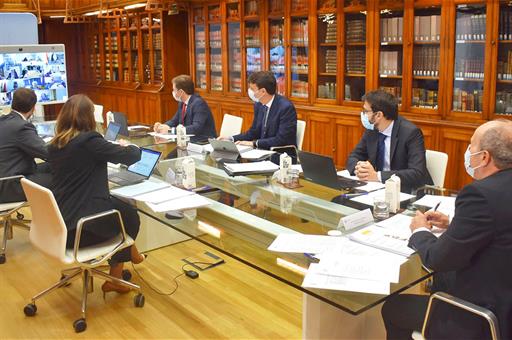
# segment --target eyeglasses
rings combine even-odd
[[[372,113],[374,112],[371,110],[366,110],[364,109],[360,112],[363,113],[368,116],[371,112]]]

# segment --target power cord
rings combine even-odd
[[[161,290],[154,286],[145,279],[144,278],[135,267],[133,263],[131,264],[133,270],[145,285],[156,293],[160,295],[166,296],[170,296],[174,294],[177,290],[179,288],[179,284],[177,280],[180,277],[186,274],[187,270],[185,270],[186,265],[187,266],[191,266],[191,264],[213,265],[215,263],[203,262],[191,262],[193,263],[188,263],[184,264],[181,268],[182,272],[174,277],[173,277],[172,281],[174,282],[175,286],[173,290],[169,292],[165,292]]]

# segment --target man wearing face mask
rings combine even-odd
[[[424,265],[440,274],[455,271],[455,279],[446,290],[450,294],[489,309],[496,315],[502,339],[512,339],[512,235],[512,190],[512,122],[505,120],[496,120],[484,124],[476,130],[471,139],[471,143],[465,153],[465,165],[467,172],[476,180],[461,190],[456,199],[454,216],[450,223],[448,216],[438,212],[417,213],[413,219],[410,227],[413,233],[409,240],[409,246],[417,250]],[[389,339],[410,339],[411,331],[421,329],[429,296],[408,295],[404,294],[390,299],[384,304],[382,312]],[[464,339],[484,339],[490,337],[487,323],[459,309],[456,310],[444,304],[439,304],[435,309],[430,322],[429,338]],[[432,225],[447,230],[438,238],[431,233]]]
[[[174,98],[178,103],[178,110],[172,119],[163,124],[159,122],[154,123],[154,131],[160,133],[168,133],[170,129],[175,127],[180,124],[185,126],[187,134],[194,134],[190,141],[195,142],[206,141],[210,138],[215,138],[216,134],[215,123],[212,114],[208,105],[200,96],[194,93],[194,84],[190,76],[186,75],[180,75],[172,79],[173,92],[172,93]]]
[[[0,116],[0,177],[7,177],[21,175],[37,183],[46,187],[50,187],[51,179],[50,168],[47,163],[36,164],[33,158],[47,159],[48,153],[46,145],[42,138],[38,136],[35,126],[28,121],[33,115],[37,98],[33,90],[26,88],[20,88],[14,92],[11,107],[11,112],[4,116]],[[0,182],[0,203],[14,202],[27,200],[26,199],[18,179],[15,181],[4,181]]]
[[[248,96],[254,103],[254,116],[252,126],[247,132],[240,134],[231,137],[238,144],[247,145],[262,149],[269,149],[272,147],[296,145],[297,116],[294,105],[286,98],[276,93],[276,79],[273,73],[269,71],[261,71],[250,74],[248,81]],[[231,136],[221,136],[220,139],[230,139]]]
[[[368,93],[363,97],[364,105],[361,114],[362,123],[366,130],[361,140],[349,156],[346,163],[346,167],[349,172],[364,181],[375,181],[384,182],[394,174],[401,178],[401,192],[409,192],[424,185],[433,183],[426,167],[424,140],[421,130],[408,120],[398,115],[398,104],[394,96],[382,90],[376,90]]]

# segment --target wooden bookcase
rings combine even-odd
[[[252,122],[252,104],[247,97],[247,75],[256,70],[272,70],[278,82],[278,92],[294,101],[299,117],[307,122],[304,149],[333,156],[340,168],[363,133],[359,117],[362,94],[380,87],[400,98],[400,113],[413,121],[422,128],[427,148],[447,152],[449,157],[446,187],[459,188],[470,181],[463,168],[463,155],[475,127],[487,120],[498,118],[512,118],[512,5],[507,1],[439,0],[366,1],[362,0],[322,0],[312,1],[290,0],[223,0],[191,2],[189,14],[190,34],[190,62],[198,92],[208,100],[218,127],[225,112],[244,117],[244,129]],[[222,77],[222,89],[212,69],[212,54]],[[220,44],[215,37],[221,37],[220,50],[211,44]]]

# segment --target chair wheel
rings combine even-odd
[[[31,317],[35,315],[37,311],[37,306],[33,303],[29,303],[31,304],[27,304],[24,308],[24,314],[27,316]]]
[[[17,219],[20,220],[24,220],[25,216],[23,214],[19,213],[17,215]]]
[[[6,262],[6,258],[5,254],[1,254],[0,257],[0,264],[4,264]]]
[[[80,319],[75,320],[73,324],[74,329],[76,333],[78,333],[82,332],[86,330],[87,326],[86,320],[84,318],[80,318]]]
[[[130,270],[126,269],[122,271],[122,279],[126,281],[130,281],[132,277],[132,272],[131,274]]]
[[[134,297],[134,303],[135,307],[142,308],[144,306],[145,302],[145,298],[143,294],[141,292]]]

